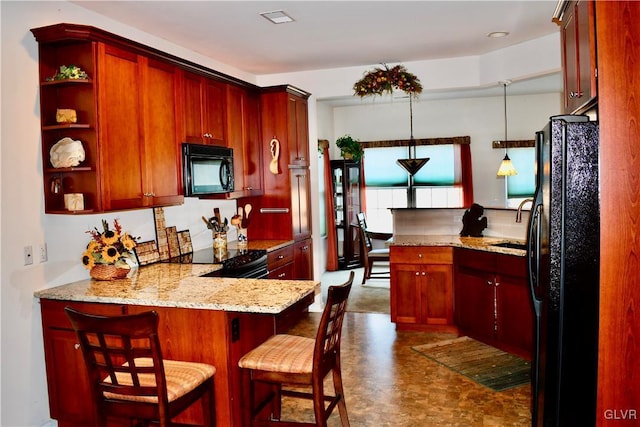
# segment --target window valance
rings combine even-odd
[[[450,145],[448,144],[466,145],[470,144],[470,136],[458,136],[456,137],[432,138],[414,139],[413,142],[416,146],[431,145]],[[370,141],[361,141],[361,143],[365,149],[368,148],[395,147],[406,147],[411,145],[412,141],[409,139],[403,139],[399,140],[392,140]]]

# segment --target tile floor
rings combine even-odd
[[[447,334],[397,331],[388,314],[347,312],[343,327],[342,348],[343,380],[351,427],[384,427],[463,426],[475,427],[486,426],[530,426],[530,389],[528,385],[500,392],[495,392],[464,377],[412,350],[413,346],[453,337]],[[321,313],[310,313],[308,317],[293,327],[290,333],[314,337]],[[296,417],[312,421],[312,413],[309,404],[289,401],[283,405],[283,415],[295,413]],[[329,427],[341,426],[337,409],[329,421]],[[332,391],[332,383],[328,380],[327,387]],[[354,281],[354,285],[360,286],[360,282]]]

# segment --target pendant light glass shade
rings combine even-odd
[[[507,153],[508,142],[507,133],[507,105],[506,88],[511,82],[510,80],[506,80],[501,82],[503,85],[504,111],[504,133],[505,155],[501,163],[497,172],[497,176],[510,176],[517,175],[517,171]]]
[[[499,169],[497,173],[497,176],[510,176],[517,175],[517,171],[507,153],[505,155],[500,165]]]
[[[412,97],[411,93],[409,97],[410,115],[410,143],[408,149],[408,153],[409,157],[405,159],[397,159],[397,164],[410,174],[413,177],[431,158],[417,158],[416,151],[415,142],[413,134],[413,125],[412,102]],[[412,154],[412,148],[413,150],[413,157]]]

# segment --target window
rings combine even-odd
[[[509,207],[517,207],[521,201],[527,198],[533,197],[535,190],[536,158],[535,160],[536,151],[535,147],[528,147],[524,148],[515,148],[509,149],[509,155],[518,173],[517,175],[507,177],[507,203]]]
[[[392,216],[389,208],[405,208],[411,206],[411,199],[415,200],[413,206],[421,208],[432,207],[464,207],[464,191],[460,172],[456,166],[460,164],[460,152],[453,143],[441,145],[420,145],[416,147],[416,158],[430,157],[430,161],[414,175],[413,186],[409,186],[409,174],[396,163],[396,159],[408,157],[408,148],[404,146],[366,148],[364,159],[367,219],[369,228],[382,232],[392,232]]]

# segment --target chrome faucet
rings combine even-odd
[[[533,203],[534,199],[532,198],[526,198],[528,199],[524,199],[519,205],[516,214],[516,223],[521,223],[522,221],[522,210],[524,205],[528,202],[529,202]]]

